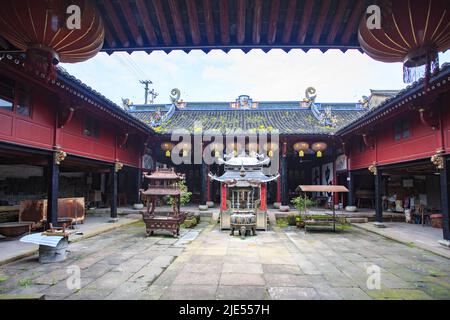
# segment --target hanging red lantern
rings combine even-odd
[[[359,43],[366,54],[376,60],[386,62],[403,62],[403,78],[405,83],[413,82],[424,75],[426,85],[431,73],[439,68],[438,52],[444,51],[450,48],[450,2],[446,0],[424,0],[418,1],[406,0],[383,0],[378,2],[381,13],[379,28],[372,26],[365,16],[360,23],[358,33]]]
[[[326,149],[327,148],[327,144],[323,142],[317,142],[313,144],[312,143],[311,149],[316,152],[316,156],[318,157],[322,157],[323,153]]]
[[[161,148],[165,153],[166,157],[170,157],[171,156],[171,152],[175,145],[173,143],[169,142],[164,142],[162,143],[161,144]]]
[[[300,157],[304,157],[305,151],[307,151],[309,148],[309,144],[306,142],[298,142],[294,144],[293,147],[296,152],[298,152],[299,156]]]
[[[56,66],[59,62],[72,63],[84,61],[96,55],[103,46],[105,31],[102,19],[93,2],[89,0],[73,0],[69,1],[47,0],[3,0],[0,15],[0,35],[17,48],[26,52],[25,66],[27,70],[44,75],[47,80],[56,79]]]

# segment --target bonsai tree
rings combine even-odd
[[[188,188],[185,183],[185,180],[181,180],[178,184],[181,192],[180,199],[180,205],[184,205],[188,203],[189,203],[190,199],[192,195],[192,192],[189,191]],[[172,196],[168,196],[167,199],[167,203],[168,205],[172,205],[173,203],[173,198]]]

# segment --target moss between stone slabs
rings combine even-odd
[[[389,289],[385,288],[380,290],[374,289],[376,290],[367,290],[366,293],[370,296],[375,299],[400,300],[428,300],[433,299],[424,292],[420,290],[410,289]]]

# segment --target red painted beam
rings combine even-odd
[[[197,12],[197,8],[195,2],[195,0],[186,0],[186,2],[188,17],[191,35],[192,40],[193,44],[197,45],[201,42],[201,38],[199,26],[199,22]]]
[[[230,28],[229,15],[228,0],[220,0],[219,4],[220,16],[220,20],[221,40],[222,44],[225,45],[229,44],[230,40]]]
[[[306,0],[303,8],[302,15],[299,26],[299,29],[297,37],[297,43],[302,44],[304,43],[309,25],[310,19],[311,17],[314,4],[314,0]]]
[[[277,26],[279,14],[280,1],[278,0],[272,0],[271,3],[269,17],[269,21],[267,37],[267,41],[269,44],[273,44],[275,42],[276,38]]]
[[[237,0],[236,11],[237,11],[236,26],[236,36],[237,42],[238,44],[242,44],[245,40],[245,24],[246,4],[246,0]]]
[[[128,47],[130,44],[129,40],[126,35],[122,27],[122,24],[117,15],[113,6],[113,5],[112,1],[106,0],[107,1],[102,1],[102,3],[105,9],[108,16],[112,23],[112,32],[117,35],[121,43],[124,47]]]
[[[260,42],[261,37],[262,17],[262,0],[255,0],[254,8],[253,21],[252,36],[252,40],[254,44],[259,44]]]
[[[285,44],[289,42],[291,38],[294,21],[296,8],[297,4],[297,0],[290,0],[288,4],[287,11],[287,12],[284,25],[282,42]]]
[[[334,40],[335,40],[339,27],[339,26],[342,21],[345,12],[347,7],[348,0],[340,0],[338,4],[337,3],[337,8],[333,18],[327,38],[327,44],[333,44]]]
[[[326,18],[330,7],[331,1],[332,0],[323,0],[322,3],[318,18],[316,20],[316,24],[314,30],[313,36],[311,41],[314,45],[315,44],[319,43],[320,37],[322,33]]]
[[[136,18],[134,17],[128,0],[120,0],[120,2],[119,3],[126,21],[126,22],[137,45],[142,46],[143,44],[143,40],[139,30],[136,23]]]
[[[142,22],[145,33],[151,45],[152,45],[156,46],[158,43],[156,35],[154,28],[150,19],[150,16],[144,0],[136,0],[136,4],[138,12]]]
[[[178,4],[176,0],[168,0],[169,7],[175,31],[175,34],[177,41],[179,45],[185,45],[186,43],[186,38],[183,26],[180,10],[178,6]]]
[[[159,27],[163,41],[165,45],[171,45],[172,41],[168,27],[166,19],[162,5],[161,0],[152,0]]]
[[[352,12],[347,22],[345,29],[341,38],[341,41],[343,45],[348,44],[349,41],[351,36],[357,25],[363,13],[364,4],[364,0],[356,0],[356,2]]]
[[[215,43],[215,35],[214,28],[213,13],[211,4],[210,0],[203,0],[203,8],[205,24],[207,41],[209,45],[214,45]]]

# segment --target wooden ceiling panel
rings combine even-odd
[[[214,49],[220,49],[226,52],[234,48],[241,49],[247,52],[252,49],[261,49],[266,52],[273,48],[280,48],[286,51],[297,48],[307,51],[313,48],[324,50],[335,48],[343,50],[354,49],[361,50],[357,38],[357,28],[365,7],[371,4],[369,0],[93,0],[105,22],[105,40],[102,50],[108,53],[119,51],[150,51],[161,50],[168,52],[175,50],[183,50],[187,52],[194,49],[199,49],[207,52]],[[0,41],[0,50],[15,49],[9,42]]]

